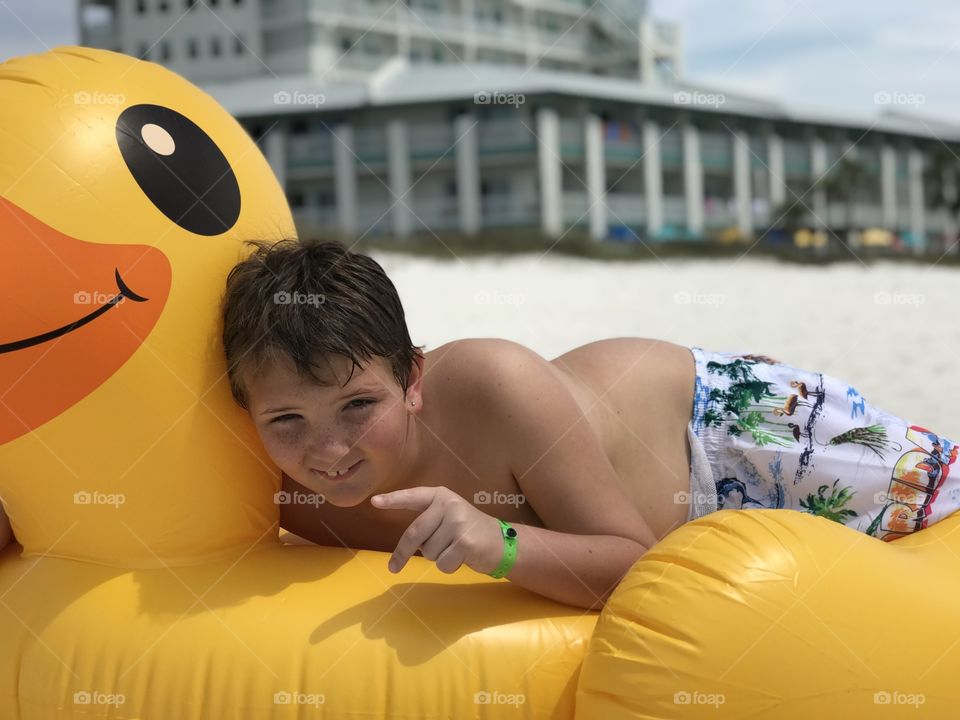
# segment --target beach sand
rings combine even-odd
[[[574,347],[600,339],[623,336],[655,338],[711,350],[767,354],[784,363],[834,376],[855,387],[871,404],[960,442],[960,413],[955,407],[960,395],[953,372],[960,369],[960,270],[889,261],[868,266],[856,262],[819,267],[792,265],[763,259],[609,262],[539,254],[440,260],[376,251],[370,254],[381,264],[400,292],[413,342],[429,350],[451,340],[468,337],[500,337],[523,343],[549,360]]]

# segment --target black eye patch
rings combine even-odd
[[[238,182],[229,162],[213,140],[198,126],[180,113],[162,106],[143,104],[125,109],[117,120],[116,136],[120,151],[128,168],[143,192],[164,215],[183,229],[200,235],[211,236],[226,232],[235,224],[240,214],[241,200]]]

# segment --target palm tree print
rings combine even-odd
[[[838,489],[839,477],[832,486],[824,485],[819,486],[817,494],[808,494],[806,499],[801,499],[800,504],[806,512],[843,524],[849,519],[855,518],[858,514],[853,510],[845,507],[850,501],[855,493],[850,486]],[[828,489],[832,490],[828,496],[824,494]]]

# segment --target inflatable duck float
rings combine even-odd
[[[953,676],[960,626],[951,599],[959,594],[957,522],[950,519],[891,546],[829,522],[790,511],[723,511],[676,529],[635,565],[600,614],[567,607],[465,568],[449,576],[417,556],[397,576],[388,572],[385,553],[282,543],[278,533],[280,474],[263,452],[248,416],[231,401],[219,339],[219,303],[227,272],[244,253],[243,241],[295,235],[287,201],[261,153],[242,127],[207,94],[160,66],[107,51],[67,47],[0,63],[0,496],[18,541],[0,553],[0,719],[130,718],[151,719],[268,718],[492,718],[585,719],[717,717],[717,708],[733,717],[877,716],[876,692],[888,692],[892,703],[914,699],[892,693],[924,693],[925,710],[944,714],[960,702]]]

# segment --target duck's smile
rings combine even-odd
[[[7,300],[0,316],[0,376],[6,381],[0,399],[0,446],[48,422],[84,399],[128,362],[146,340],[166,305],[172,280],[171,264],[161,249],[143,244],[121,244],[83,240],[60,232],[10,200],[0,197],[0,236],[3,240],[5,257],[0,266],[0,284]]]
[[[24,339],[6,343],[0,343],[0,354],[23,349],[49,341],[79,328],[95,319],[123,300],[128,299],[135,302],[143,302],[149,300],[131,291],[123,281],[118,269],[115,269],[115,277],[118,293],[110,298],[106,303],[90,313],[77,320],[50,331]]]

